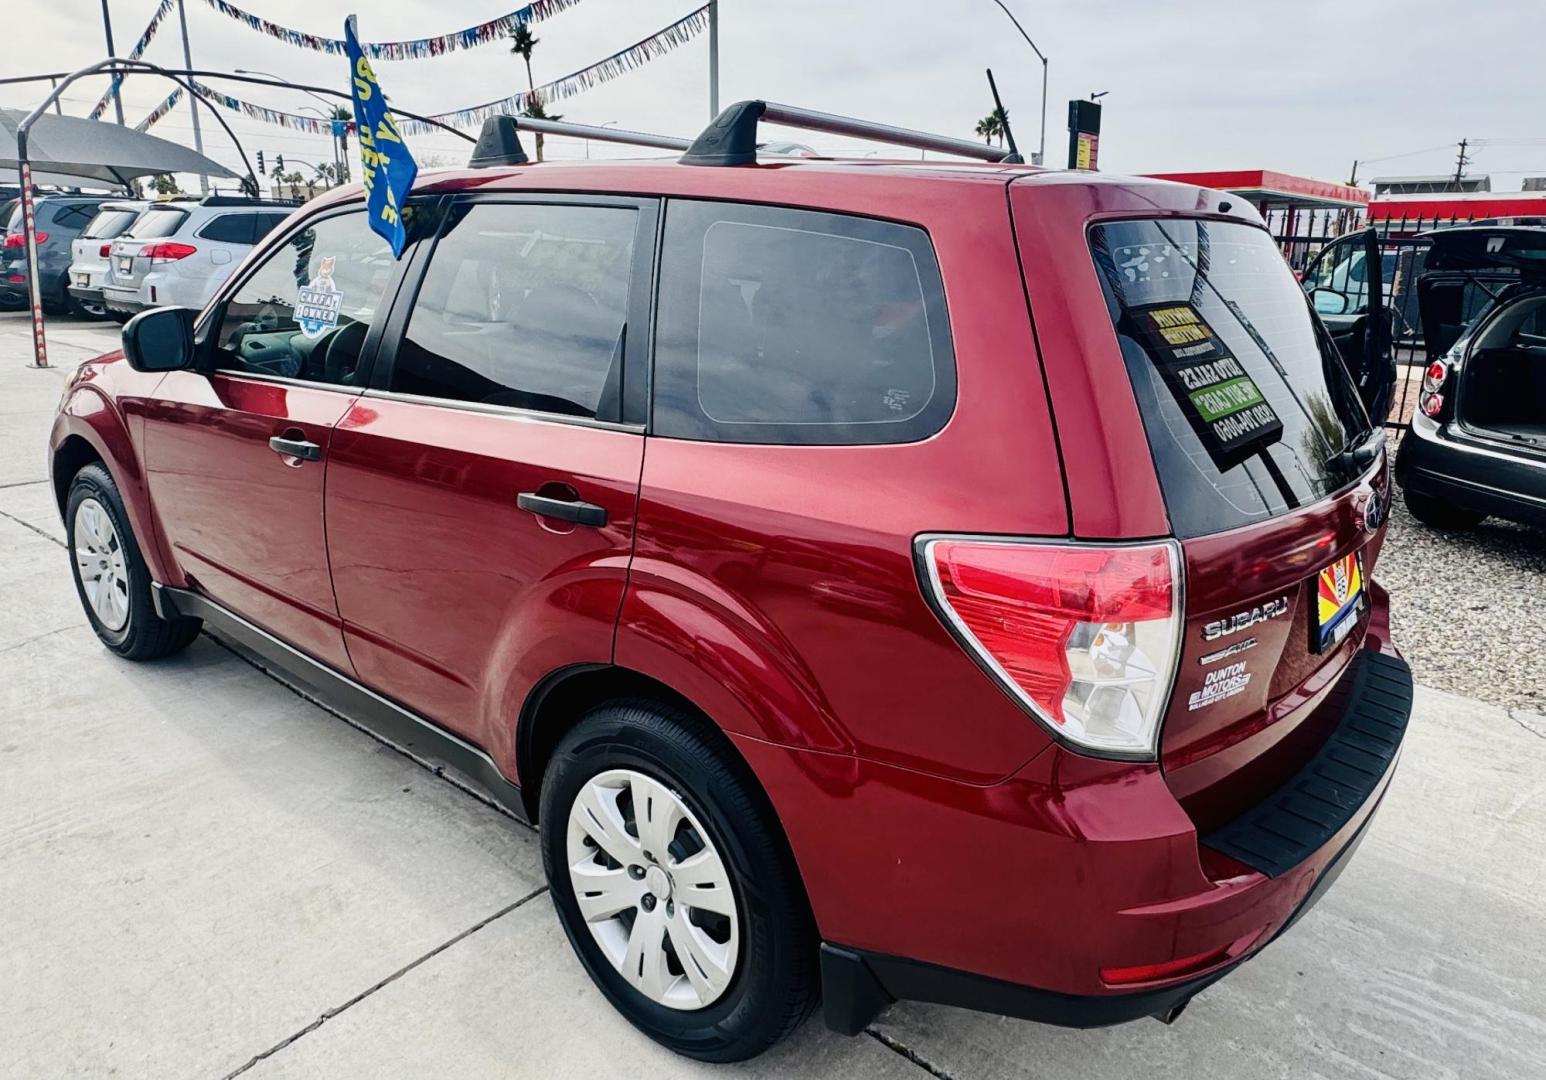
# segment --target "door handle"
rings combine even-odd
[[[540,516],[564,520],[591,527],[601,527],[606,525],[608,518],[606,509],[596,504],[550,497],[541,495],[536,492],[521,492],[516,499],[519,508]]]
[[[277,436],[269,438],[269,446],[272,451],[283,456],[292,457],[302,461],[319,461],[322,456],[322,448],[317,444],[304,439],[293,439]]]

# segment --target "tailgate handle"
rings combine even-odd
[[[521,509],[543,517],[564,520],[591,527],[601,527],[606,525],[608,517],[605,507],[586,502],[549,497],[533,492],[521,492],[517,498],[517,504]]]

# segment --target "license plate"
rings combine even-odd
[[[133,257],[119,257],[117,260],[117,268],[120,273],[130,273],[132,270]]]
[[[89,274],[85,273],[76,273],[74,276],[74,282],[77,287],[86,287],[89,282]]]
[[[1334,562],[1319,572],[1316,583],[1315,620],[1312,627],[1313,638],[1312,643],[1316,652],[1322,652],[1343,640],[1356,624],[1364,593],[1361,568],[1356,551]]]

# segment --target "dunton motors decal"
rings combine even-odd
[[[1217,669],[1207,673],[1203,687],[1189,695],[1188,710],[1195,710],[1208,706],[1243,692],[1251,682],[1252,673],[1246,670],[1246,661],[1240,661]]]

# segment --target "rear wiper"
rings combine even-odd
[[[1373,465],[1379,456],[1380,448],[1380,441],[1371,436],[1360,445],[1345,449],[1328,459],[1333,467],[1344,471],[1344,475],[1355,477],[1360,475]]]

